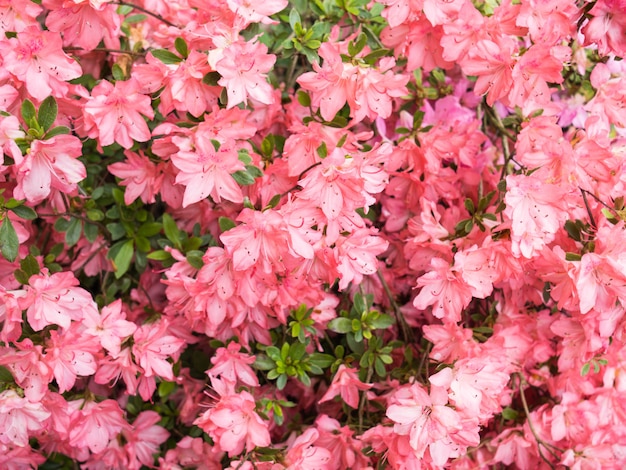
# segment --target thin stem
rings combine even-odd
[[[138,5],[119,1],[121,2],[111,2],[111,4],[116,5],[132,7],[132,8],[142,12],[157,19],[161,21],[169,26],[181,29],[180,27],[173,23],[165,19],[159,15]]]
[[[87,52],[85,53],[94,52],[102,52],[111,53],[122,54],[140,57],[145,56],[145,53],[139,53],[125,50],[117,49],[101,48],[97,48],[90,50],[86,50],[82,48],[78,47],[65,47],[62,49],[66,52]]]
[[[367,399],[367,390],[362,391],[361,399],[359,405],[358,415],[359,423],[359,430],[362,431],[363,429],[363,417],[366,399]],[[373,375],[373,367],[369,366],[365,383],[370,383]]]
[[[554,464],[548,460],[546,456],[543,453],[541,447],[543,446],[555,459],[559,459],[559,456],[550,448],[558,449],[545,441],[539,436],[534,426],[530,416],[530,411],[525,396],[523,386],[526,380],[519,372],[518,375],[520,396],[523,408],[526,415],[529,428],[537,443],[538,451],[541,458],[553,469],[555,468]]]
[[[591,210],[587,199],[587,195],[588,191],[584,190],[581,188],[579,188],[581,192],[585,206],[586,209],[590,220],[591,226],[595,229],[593,230],[597,229],[597,227],[595,219]]]
[[[405,341],[410,341],[414,339],[411,329],[403,315],[382,273],[379,268],[377,272],[378,277],[380,280],[384,290],[394,311],[397,320],[400,325],[400,329],[402,334],[402,339]]]

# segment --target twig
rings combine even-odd
[[[169,26],[177,28],[182,29],[182,28],[171,22],[165,19],[159,15],[155,13],[140,6],[134,4],[123,2],[111,2],[111,4],[116,5],[132,7],[132,8],[142,12],[157,19],[161,21]]]

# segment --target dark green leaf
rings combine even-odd
[[[183,58],[187,58],[189,53],[187,44],[185,40],[181,37],[179,37],[175,39],[175,41],[174,46],[177,51]]]
[[[77,218],[71,218],[70,222],[65,235],[65,241],[68,247],[72,247],[77,243],[80,238],[82,231],[82,221]]]
[[[19,241],[14,226],[6,214],[1,226],[0,224],[0,250],[7,261],[13,262],[17,257],[19,249]]]
[[[37,212],[28,206],[21,205],[16,207],[9,209],[19,217],[25,220],[33,220],[37,218]]]
[[[114,64],[111,69],[112,74],[114,79],[117,81],[125,81],[126,77],[124,71],[119,64]]]
[[[159,383],[158,390],[158,395],[160,398],[164,398],[168,397],[171,393],[173,393],[177,386],[178,385],[174,382],[162,381],[164,382]]]
[[[581,261],[582,257],[581,255],[577,253],[567,252],[565,255],[565,259],[568,261]]]
[[[154,251],[147,255],[147,258],[153,260],[159,261],[163,261],[172,259],[172,257],[170,253],[164,250],[156,250],[158,251]]]
[[[176,64],[182,62],[182,58],[170,51],[165,49],[158,49],[156,50],[152,50],[151,52],[154,57],[159,60],[165,64]]]
[[[297,94],[297,99],[300,104],[304,107],[309,107],[311,104],[311,99],[309,95],[305,91],[301,90],[299,90]]]
[[[180,232],[174,219],[168,214],[164,212],[163,217],[163,227],[166,237],[170,241],[174,244],[176,248],[181,249]]]
[[[145,237],[150,237],[155,235],[159,233],[162,228],[162,224],[157,222],[147,222],[142,225],[137,232],[137,235]]]
[[[64,126],[56,126],[48,131],[44,136],[44,140],[47,140],[56,136],[61,135],[68,134],[70,133],[70,129],[68,127]]]
[[[90,243],[94,243],[97,238],[99,234],[99,230],[98,226],[94,224],[86,223],[83,228],[84,233],[85,237]]]
[[[52,126],[57,116],[58,110],[58,106],[54,97],[50,96],[44,99],[40,105],[38,113],[38,121],[44,131],[48,131]]]
[[[231,219],[227,217],[219,217],[218,222],[221,232],[225,232],[235,227],[236,227],[236,223]]]
[[[516,420],[519,415],[518,411],[512,408],[508,407],[507,407],[503,409],[502,414],[502,418],[505,420]]]
[[[29,255],[20,261],[20,267],[23,272],[29,277],[33,275],[39,274],[40,270],[40,266],[36,258],[31,255]]]
[[[240,170],[232,174],[232,176],[238,184],[245,186],[254,184],[255,180],[255,178],[246,171]]]
[[[322,142],[320,146],[317,148],[317,152],[321,159],[322,158],[323,159],[327,157],[328,153],[328,150],[325,142]]]
[[[309,357],[309,362],[321,368],[326,368],[331,366],[335,360],[335,357],[331,355],[327,354],[319,353],[312,353]]]
[[[21,113],[22,117],[26,123],[30,125],[31,123],[35,121],[36,117],[36,110],[34,104],[29,99],[25,99],[22,103],[21,109]]]
[[[115,273],[115,277],[118,279],[122,277],[128,270],[130,266],[133,257],[134,251],[134,240],[127,240],[121,247],[113,260],[116,269]]]

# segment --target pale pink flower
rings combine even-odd
[[[15,347],[8,347],[0,348],[0,364],[5,366],[12,374],[16,383],[22,388],[25,397],[32,402],[37,402],[41,401],[48,391],[48,385],[53,379],[52,369],[45,363],[44,358],[43,349],[41,345],[34,345],[30,339],[25,339],[22,341],[14,343]]]
[[[28,446],[29,437],[45,429],[45,422],[50,416],[50,412],[45,409],[41,403],[33,402],[21,397],[14,390],[5,390],[0,395],[0,443],[6,444],[10,444],[21,447]]]
[[[359,391],[365,391],[371,389],[373,384],[364,383],[359,379],[357,370],[353,368],[349,368],[342,364],[339,367],[328,390],[318,402],[321,403],[331,400],[336,396],[340,395],[343,401],[351,407],[357,409],[359,405]]]
[[[161,165],[156,165],[142,152],[136,153],[126,150],[124,154],[128,160],[109,165],[108,169],[110,173],[122,179],[120,186],[127,187],[124,196],[125,204],[129,205],[139,197],[146,204],[154,203],[156,199],[155,196],[159,193],[163,176],[159,170]]]
[[[244,27],[252,23],[272,24],[276,22],[268,17],[285,9],[288,4],[288,0],[227,0],[228,8],[233,12],[245,20]]]
[[[71,272],[59,272],[51,275],[39,274],[31,276],[27,290],[27,296],[23,299],[27,309],[26,316],[30,325],[35,331],[39,331],[48,325],[55,324],[67,330],[72,320],[79,321],[85,316],[85,312],[91,310],[97,314],[97,307],[90,294],[85,290],[79,287],[79,282]]]
[[[224,378],[235,383],[240,382],[251,387],[259,387],[259,382],[257,376],[250,366],[255,361],[255,357],[241,352],[241,345],[235,342],[230,342],[226,348],[218,348],[210,362],[215,365],[206,372],[212,379],[216,377]]]
[[[221,77],[218,83],[226,89],[228,97],[228,108],[232,108],[238,104],[243,103],[247,105],[248,101],[248,96],[264,104],[271,104],[275,100],[272,88],[266,79],[268,73],[276,61],[276,55],[268,54],[267,46],[259,42],[240,42],[229,44],[222,52],[222,58],[215,65],[215,70],[220,73]]]
[[[19,80],[25,83],[27,91],[31,96],[40,101],[51,95],[59,97],[65,96],[70,88],[66,81],[77,78],[82,75],[82,70],[79,64],[63,52],[60,34],[41,30],[36,26],[29,26],[17,34],[17,36],[0,46],[4,61],[3,66]]]
[[[269,446],[271,442],[268,426],[255,411],[256,404],[252,395],[245,391],[237,393],[231,388],[222,386],[219,380],[212,379],[213,386],[221,389],[221,396],[218,402],[201,415],[194,423],[205,431],[214,441],[216,446],[223,451],[227,452],[230,457],[240,454],[244,449],[249,452],[258,446],[263,447]]]
[[[198,202],[210,196],[217,202],[221,202],[222,198],[235,202],[243,202],[243,194],[241,188],[231,175],[237,171],[245,170],[245,164],[239,160],[237,151],[232,144],[223,144],[217,151],[210,139],[198,133],[193,144],[187,139],[176,138],[175,142],[181,150],[171,156],[172,163],[179,171],[176,177],[176,183],[186,186],[182,206],[186,207],[191,204]]]
[[[319,436],[315,443],[320,447],[327,449],[333,455],[330,461],[332,469],[339,470],[347,469],[358,470],[363,470],[368,469],[369,459],[362,453],[363,443],[354,437],[355,432],[347,426],[341,426],[340,422],[326,415],[321,415],[315,420],[315,425],[319,433]]]
[[[77,183],[83,180],[86,176],[85,166],[78,159],[82,154],[82,144],[76,136],[68,135],[59,135],[47,140],[36,140],[32,142],[29,152],[23,157],[18,153],[15,160],[17,172],[16,176],[18,184],[16,188],[16,196],[25,199],[34,204],[39,203],[49,196],[53,188],[64,193],[70,193],[77,189]]]
[[[83,335],[82,327],[76,327],[77,323],[73,323],[71,327],[61,333],[54,330],[50,331],[50,338],[46,343],[46,354],[44,361],[52,370],[61,394],[73,387],[78,376],[92,376],[96,371],[96,355],[100,350],[100,344],[94,336]]]
[[[85,333],[98,337],[103,347],[115,358],[120,353],[122,341],[136,331],[137,325],[126,320],[126,316],[122,309],[122,301],[119,299],[102,308],[101,314],[96,311],[89,311],[85,316],[82,323],[86,328]]]
[[[144,373],[146,377],[158,376],[170,381],[174,381],[174,376],[172,370],[172,364],[166,360],[170,357],[177,357],[184,345],[185,341],[175,336],[168,334],[169,321],[164,318],[159,321],[154,323],[146,324],[137,329],[133,335],[134,341],[132,349],[133,354],[137,363],[144,369]]]
[[[332,461],[332,455],[328,449],[315,444],[319,437],[319,433],[317,429],[313,428],[308,428],[297,438],[292,443],[287,451],[286,460],[288,470],[332,470],[334,467]]]
[[[44,0],[43,4],[49,11],[46,17],[45,26],[51,31],[62,33],[65,46],[76,46],[88,51],[94,50],[103,38],[106,48],[119,48],[120,44],[119,40],[121,21],[120,15],[117,14],[115,5],[99,0]]]
[[[319,49],[319,55],[324,61],[322,66],[315,62],[312,65],[314,72],[307,72],[301,75],[297,80],[303,89],[311,92],[312,105],[318,107],[323,118],[327,121],[332,121],[336,114],[347,102],[352,110],[356,107],[357,67],[343,62],[337,46],[328,42],[323,42]]]
[[[132,424],[132,429],[123,429],[122,432],[127,442],[125,449],[129,458],[129,469],[134,470],[139,470],[143,465],[148,466],[152,466],[154,460],[154,456],[159,450],[159,446],[165,442],[169,436],[169,431],[156,424],[161,420],[161,416],[155,411],[148,410],[140,413]]]
[[[130,426],[124,418],[124,414],[118,403],[110,398],[99,403],[91,401],[79,401],[74,403],[77,409],[71,414],[71,425],[69,435],[69,444],[75,447],[87,447],[92,452],[96,454],[102,452],[107,446],[110,440],[117,437],[119,433],[130,428]]]
[[[413,305],[421,311],[432,305],[433,315],[447,322],[458,322],[461,318],[461,312],[468,306],[472,296],[470,286],[463,280],[461,272],[442,258],[435,257],[431,259],[431,270],[417,279],[417,287],[421,287],[420,293],[414,298]]]
[[[19,32],[31,25],[37,25],[37,18],[43,9],[40,6],[28,0],[0,0],[0,34],[4,34],[7,32]]]
[[[145,142],[151,139],[151,133],[143,116],[150,119],[154,118],[154,112],[151,106],[151,98],[139,92],[140,85],[135,78],[124,81],[116,81],[114,85],[103,79],[92,91],[92,96],[85,104],[83,113],[88,136],[99,140],[100,145],[107,146],[116,142],[126,149],[131,148],[135,142]]]

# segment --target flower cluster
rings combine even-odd
[[[102,0],[0,0],[0,468],[164,469],[320,469],[619,468],[626,467],[626,143],[626,2],[622,0],[223,0],[137,0],[133,3]]]

